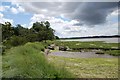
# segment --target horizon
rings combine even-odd
[[[23,27],[27,28],[31,28],[33,23],[37,21],[49,21],[51,25],[51,29],[52,27],[55,31],[55,35],[61,38],[76,37],[96,36],[106,35],[104,36],[118,35],[118,22],[119,24],[118,17],[118,13],[119,11],[118,6],[118,2],[27,2],[25,3],[17,1],[15,2],[2,2],[0,8],[0,23],[3,23],[7,21],[11,22],[12,25],[15,26],[20,23]],[[95,5],[96,4],[98,5]]]
[[[110,36],[104,35],[94,36],[90,36],[78,37],[64,37],[69,39],[70,38],[89,38],[87,37],[91,38],[95,38],[93,37],[99,38],[97,37],[101,38],[106,37],[106,38],[111,37],[111,38],[116,37],[114,38],[119,37],[120,37],[119,33],[118,35],[108,35]],[[61,39],[62,39],[62,38],[61,37]],[[64,39],[64,38],[63,37],[63,39]]]

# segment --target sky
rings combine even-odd
[[[69,37],[78,37],[93,36],[108,35],[106,36],[113,35],[117,35],[118,33],[118,22],[119,24],[118,17],[118,11],[119,11],[117,2],[16,2],[12,2],[8,1],[10,2],[1,2],[0,7],[0,23],[3,23],[7,21],[11,22],[13,26],[17,26],[15,25],[20,24],[24,27],[27,28],[31,28],[33,23],[37,21],[49,21],[51,25],[51,29],[52,27],[55,31],[55,35],[56,35],[62,38]]]

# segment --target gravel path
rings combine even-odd
[[[60,56],[74,58],[118,58],[116,56],[112,56],[107,54],[95,54],[95,52],[72,52],[62,51],[58,51],[56,52],[52,52],[48,55]]]

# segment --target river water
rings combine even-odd
[[[48,55],[59,56],[73,58],[119,58],[116,56],[114,56],[106,54],[95,54],[95,52],[74,52],[60,51],[56,51],[58,52],[53,52]]]
[[[114,56],[106,54],[95,54],[95,52],[71,52],[63,51],[59,51],[57,52],[53,52],[49,55],[60,56],[74,58],[119,58],[116,56]],[[84,39],[71,39],[59,40],[62,41],[79,41],[83,42],[92,41],[104,41],[106,43],[118,43],[119,42],[120,43],[119,39],[117,38],[88,38]]]
[[[106,43],[118,43],[118,41],[120,44],[120,41],[119,40],[120,38],[118,40],[118,38],[87,38],[85,39],[71,39],[59,40],[62,41],[80,41],[84,42],[91,41],[104,41]]]

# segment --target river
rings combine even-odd
[[[59,40],[62,41],[79,41],[83,42],[92,41],[104,41],[106,43],[118,43],[118,41],[120,44],[120,41],[119,40],[120,38],[118,40],[118,38],[87,38],[85,39],[71,39]]]
[[[106,54],[95,54],[95,52],[74,52],[62,51],[58,51],[56,52],[52,52],[48,55],[59,56],[73,58],[119,58],[116,56],[114,56]]]

